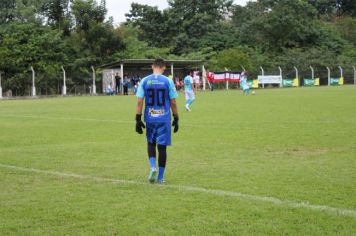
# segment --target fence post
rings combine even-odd
[[[299,75],[299,71],[297,67],[295,65],[294,67],[296,74],[296,78],[298,82],[298,88],[300,86]],[[293,86],[294,86],[294,85],[293,84]]]
[[[113,68],[111,71],[111,85],[113,92],[117,92],[116,90],[117,86],[115,78],[115,74]],[[107,92],[105,87],[104,86],[104,82],[103,85],[102,89],[103,93]]]
[[[314,69],[311,65],[310,67],[312,74],[312,80],[314,80],[315,76]]]
[[[203,87],[203,91],[206,91],[206,72],[204,64],[202,67],[202,79]]]
[[[61,67],[63,74],[63,85],[62,92],[62,96],[66,96],[67,94],[66,79],[66,72],[63,66],[61,66]]]
[[[329,67],[326,67],[328,71],[328,86],[332,85],[331,84],[331,71]]]
[[[356,67],[354,66],[352,66],[354,71],[354,85],[356,85]]]
[[[31,66],[32,76],[32,97],[35,97],[36,95],[35,79],[35,71],[33,67],[34,66]]]
[[[282,80],[281,85],[280,83],[280,87],[283,87],[283,75],[282,68],[280,66],[278,67],[280,72],[280,76]]]
[[[172,79],[174,82],[174,65],[175,64],[171,63],[171,73]]]
[[[1,76],[2,72],[0,70],[0,99],[4,98],[3,97],[2,84],[2,77]]]
[[[262,66],[260,66],[261,72],[262,72],[262,76],[266,75],[264,74],[264,70]],[[264,82],[262,85],[263,88],[265,88]]]
[[[124,75],[124,65],[122,62],[120,65],[120,74],[121,78],[120,89],[120,94],[123,94],[123,89]]]
[[[262,72],[262,76],[266,75],[264,74],[264,70],[262,66],[260,66],[261,72]]]
[[[229,80],[226,80],[226,90],[229,90]],[[225,68],[225,75],[224,75],[226,79],[226,73],[230,70],[227,68]]]
[[[91,66],[91,67],[93,74],[93,82],[92,95],[96,95],[96,72],[94,66]]]
[[[337,67],[340,69],[340,78],[344,77],[343,76],[343,68],[340,66]]]

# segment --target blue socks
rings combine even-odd
[[[158,182],[163,181],[164,177],[165,168],[163,167],[159,167],[158,174],[158,179],[157,177]],[[156,169],[156,158],[154,157],[150,157],[149,160],[150,168],[152,169]]]
[[[161,181],[163,181],[164,177],[165,168],[163,167],[159,167],[158,179],[159,183]]]
[[[150,157],[149,160],[151,170],[152,169],[156,169],[156,158],[154,157]]]
[[[186,104],[191,105],[194,103],[194,100],[188,100],[186,103]]]

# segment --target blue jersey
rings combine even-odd
[[[193,91],[193,78],[189,75],[184,78],[184,83],[185,87],[184,90],[187,91]]]
[[[157,74],[152,74],[152,75],[145,77],[141,82],[136,95],[139,98],[145,99],[145,122],[156,123],[171,122],[171,110],[170,112],[171,104],[171,100],[177,98],[178,96],[176,89],[172,80],[171,80],[165,76]]]
[[[241,77],[240,83],[240,87],[243,89],[241,90],[246,90],[250,89],[246,78],[244,77],[242,79]]]

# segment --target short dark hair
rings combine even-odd
[[[153,61],[153,66],[156,67],[157,67],[161,68],[166,67],[166,63],[165,63],[164,59],[158,58],[159,59],[155,59],[154,63]]]

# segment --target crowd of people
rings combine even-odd
[[[203,88],[203,84],[201,80],[202,76],[202,73],[198,71],[193,71],[195,72],[190,72],[188,75],[192,77],[193,81],[193,86],[195,90],[200,90]],[[184,81],[184,77],[180,77],[178,76],[174,78],[175,85],[177,90],[179,91],[184,88],[185,83]]]
[[[129,90],[132,89],[134,94],[136,94],[139,84],[142,79],[139,75],[132,75],[126,74],[122,80],[121,76],[117,73],[115,76],[115,84],[113,85],[112,83],[108,84],[107,88],[106,89],[106,94],[109,95],[121,94],[121,87],[122,85],[123,95],[129,95]]]
[[[120,75],[117,73],[115,76],[115,84],[113,85],[112,83],[108,84],[107,88],[106,89],[106,94],[109,95],[120,95],[121,93],[121,86],[123,95],[129,95],[129,90],[131,90],[135,95],[137,92],[137,90],[142,79],[139,75],[132,75],[128,74],[124,75],[124,76],[123,80]],[[173,79],[172,76],[167,76],[173,80],[176,87],[177,91],[179,91],[183,90],[185,85],[184,78],[187,76],[191,76],[193,80],[192,86],[193,86],[195,90],[201,90],[203,86],[203,84],[201,81],[202,76],[201,72],[196,71],[192,72],[189,73],[183,76],[175,76]]]

